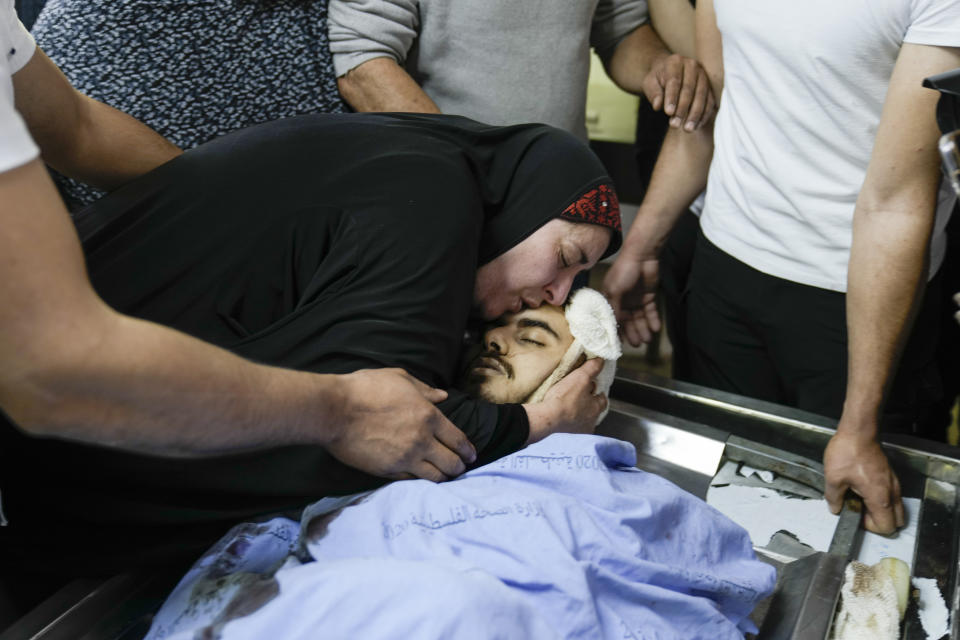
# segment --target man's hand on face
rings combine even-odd
[[[607,407],[607,398],[603,394],[595,395],[596,377],[603,368],[604,362],[601,358],[593,358],[572,371],[548,391],[543,402],[524,405],[530,419],[530,434],[527,444],[536,442],[554,433],[593,433],[600,413]]]
[[[694,131],[707,122],[716,114],[716,104],[707,74],[696,60],[671,53],[658,58],[653,64],[642,84],[644,93],[655,111],[662,109],[670,117],[669,126],[687,131]]]
[[[437,482],[460,475],[476,458],[476,451],[465,435],[447,419],[433,404],[447,398],[447,393],[424,384],[401,369],[360,370],[342,377],[345,384],[340,424],[335,427],[335,434],[325,448],[341,462],[371,474],[392,479],[422,478]]]
[[[849,435],[839,430],[831,439],[824,453],[825,495],[831,510],[835,514],[840,512],[846,490],[851,489],[863,498],[866,513],[864,519],[864,528],[873,532],[888,535],[905,525],[905,520],[900,485],[879,443],[873,437],[863,438],[855,434]]]
[[[602,289],[614,311],[622,335],[632,346],[638,346],[642,343],[649,343],[654,333],[661,329],[661,323],[656,306],[655,299],[659,275],[659,260],[654,256],[636,257],[624,251],[616,260],[604,277]]]

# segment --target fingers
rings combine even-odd
[[[683,82],[683,66],[679,56],[672,56],[667,60],[665,69],[666,81],[664,84],[664,112],[671,117],[670,122],[671,126],[679,126],[682,121],[675,117],[678,107],[678,102]],[[675,120],[679,123],[674,125]]]
[[[641,310],[624,315],[620,320],[621,333],[633,347],[637,347],[643,344],[648,344],[652,341],[654,334],[661,330],[661,323],[654,303]]]
[[[686,119],[683,129],[689,132],[697,128],[702,124],[708,103],[708,98],[711,94],[709,86],[709,81],[705,73],[698,73],[694,72],[696,81],[693,91],[693,98]]]
[[[621,302],[622,298],[619,293],[611,293],[608,288],[605,281],[604,286],[605,296],[611,307],[614,313],[614,317],[620,318],[622,311]]]
[[[413,469],[411,469],[411,473],[417,478],[428,480],[437,483],[449,480],[449,477],[441,471],[429,461],[423,460],[414,465]]]
[[[900,484],[898,479],[894,476],[894,513],[897,529],[906,526],[906,520],[904,507],[902,499]]]
[[[649,333],[646,329],[645,323],[641,321],[637,322],[631,316],[621,323],[621,330],[624,334],[628,342],[634,347],[638,347],[649,340]]]
[[[609,403],[608,397],[604,394],[600,393],[595,395],[597,406],[597,414],[598,414],[606,409]]]
[[[588,376],[591,380],[595,379],[602,369],[604,365],[604,360],[601,358],[591,358],[583,363],[579,368],[579,370]]]
[[[651,103],[652,107],[654,111],[658,111],[662,108],[663,98],[662,92],[658,92],[654,97]]]
[[[436,404],[447,399],[448,395],[446,391],[425,385],[424,383],[417,381],[419,384],[418,389],[423,397],[431,403]]]
[[[689,120],[689,113],[694,101],[697,81],[696,62],[690,59],[684,59],[678,68],[680,87],[677,100],[677,105],[670,124],[679,128],[683,126],[685,122]]]
[[[580,393],[584,391],[592,392],[594,384],[593,381],[603,366],[603,360],[599,358],[593,358],[586,361],[578,367],[570,372],[559,382],[553,387],[554,393],[561,395],[568,393],[572,389],[574,393]]]
[[[655,302],[652,298],[649,302],[644,305],[643,311],[645,323],[648,326],[651,333],[655,333],[661,331],[661,323]]]
[[[461,430],[444,418],[443,422],[433,431],[436,438],[445,448],[453,453],[461,459],[464,463],[469,464],[475,462],[477,456],[475,447]]]
[[[866,491],[858,491],[863,497],[867,512],[864,518],[864,526],[867,530],[884,535],[894,534],[898,526],[896,511],[898,506],[902,512],[902,505],[899,493],[899,481],[891,474],[889,484],[881,482],[870,486]]]
[[[421,395],[430,402],[435,404],[444,400],[448,397],[447,391],[435,388],[426,384],[402,369],[390,369],[390,371],[394,371],[404,377],[413,384]]]
[[[864,502],[867,509],[867,512],[864,518],[864,527],[869,531],[883,535],[890,535],[896,531],[896,525],[894,512],[892,507],[888,502],[886,507],[875,504],[871,505],[865,500]]]
[[[664,105],[664,88],[662,85],[659,71],[653,70],[646,75],[641,84],[643,93],[650,102],[653,110],[658,112]]]
[[[706,88],[707,94],[705,110],[698,125],[698,127],[707,123],[716,115],[717,107],[716,99],[709,81],[709,76],[706,79]]]
[[[844,496],[849,486],[847,483],[832,483],[828,477],[825,483],[824,497],[832,514],[839,514],[842,508]]]
[[[446,476],[449,478],[456,477],[466,471],[466,466],[463,459],[456,453],[444,444],[436,440],[425,456],[425,460]]]

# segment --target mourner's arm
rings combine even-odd
[[[687,58],[696,58],[696,40],[695,11],[689,0],[648,0],[650,20],[654,29],[669,50]]]
[[[927,252],[941,176],[937,147],[938,131],[935,120],[937,92],[921,87],[922,78],[960,66],[960,49],[903,44],[890,83],[867,174],[856,204],[848,279],[847,308],[849,342],[847,395],[839,425],[825,452],[826,496],[834,512],[839,510],[847,487],[862,495],[867,509],[865,525],[874,532],[889,533],[905,523],[899,485],[877,440],[878,421],[882,412],[883,398],[911,322],[911,316],[927,277]]]
[[[111,190],[145,173],[179,155],[181,150],[139,121],[109,106],[85,96],[74,89],[64,75],[42,51],[37,48],[30,61],[13,77],[16,108],[26,122],[32,136],[41,149],[43,160],[61,173],[106,190]]]
[[[635,346],[650,340],[652,332],[659,330],[660,322],[655,303],[659,266],[658,255],[676,221],[704,189],[713,152],[713,121],[691,133],[670,129],[658,156],[651,180],[619,255],[605,277],[603,287],[616,314],[625,338]],[[701,0],[697,9],[697,43],[698,55],[711,82],[714,95],[721,95],[723,85],[722,46],[711,1]]]

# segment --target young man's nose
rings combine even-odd
[[[494,329],[487,332],[484,342],[485,350],[501,354],[504,353],[504,347],[506,344],[502,331],[498,329]]]

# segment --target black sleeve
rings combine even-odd
[[[464,432],[477,449],[478,457],[474,466],[485,464],[516,451],[523,447],[529,435],[529,422],[526,413],[521,404],[495,404],[474,398],[456,389],[451,389],[448,393],[448,398],[438,405],[442,412],[459,428]]]

